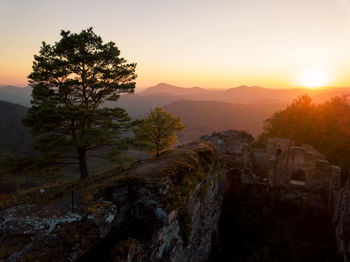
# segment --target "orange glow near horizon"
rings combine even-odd
[[[0,44],[0,84],[25,85],[32,66],[33,55],[38,53],[42,41],[52,44],[60,39],[59,33],[62,29],[77,32],[92,26],[97,34],[105,41],[114,41],[121,51],[121,55],[129,62],[137,63],[137,89],[146,88],[162,82],[184,87],[222,88],[226,89],[242,85],[281,89],[302,86],[312,88],[319,86],[350,87],[350,33],[350,2],[343,0],[292,0],[280,1],[276,0],[216,1],[207,0],[195,1],[182,0],[174,1],[154,0],[108,1],[98,5],[93,0],[59,1],[34,1],[0,1],[0,29],[2,37]],[[321,66],[324,72],[312,72],[315,68],[309,64]]]
[[[149,87],[154,86],[160,83],[166,83],[177,86],[184,87],[191,87],[212,88],[227,89],[243,85],[252,86],[258,86],[275,89],[286,89],[302,87],[316,89],[314,88],[331,87],[350,87],[350,78],[345,77],[340,81],[336,82],[330,81],[328,74],[324,71],[312,70],[308,70],[298,75],[296,74],[275,76],[263,75],[248,75],[229,74],[225,75],[224,73],[210,74],[192,72],[192,76],[187,72],[163,72],[161,68],[155,72],[162,72],[161,78],[156,74],[147,70],[143,71],[137,68],[138,79],[136,80],[137,84],[137,90]],[[24,70],[25,74],[20,74],[14,70],[15,71],[6,71],[0,72],[0,85],[7,85],[24,86],[28,85],[27,74],[28,76],[31,70]]]

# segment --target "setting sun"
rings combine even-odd
[[[303,72],[301,76],[300,77],[299,81],[302,86],[310,88],[317,88],[322,87],[326,85],[328,81],[328,75],[326,71],[321,69],[310,69],[308,70]]]

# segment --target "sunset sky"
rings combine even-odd
[[[26,84],[26,77],[30,72],[34,54],[38,52],[42,41],[53,43],[59,40],[61,29],[77,32],[92,26],[95,32],[106,41],[115,41],[128,62],[137,62],[138,87],[146,87],[162,82],[183,86],[198,86],[210,88],[228,88],[240,85],[257,85],[273,88],[288,88],[315,83],[321,78],[320,85],[337,86],[350,86],[350,0],[193,0],[121,0],[117,1],[63,0],[59,1],[41,0],[0,0],[0,84]]]

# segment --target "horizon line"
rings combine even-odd
[[[328,89],[350,88],[350,84],[349,86],[336,86],[328,85],[326,86],[314,87],[298,86],[285,88],[281,87],[281,88],[266,87],[259,85],[249,85],[241,84],[234,87],[227,87],[229,88],[221,87],[204,87],[197,85],[194,86],[176,85],[165,82],[160,82],[156,84],[149,86],[137,86],[137,82],[135,89],[142,89],[138,91],[141,92],[149,88],[158,87],[156,86],[162,85],[166,85],[175,87],[180,88],[190,89],[193,88],[200,88],[206,90],[223,90],[221,91],[228,90],[242,87],[246,87],[251,88],[256,87],[265,89],[282,90],[303,89],[315,90]],[[14,84],[6,84],[0,83],[0,88],[9,87],[25,88],[30,86],[31,85],[22,83]]]

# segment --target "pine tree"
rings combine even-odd
[[[79,34],[68,31],[61,31],[61,40],[52,45],[43,42],[39,55],[34,56],[33,68],[32,73],[28,76],[30,84],[33,88],[31,107],[24,122],[25,126],[30,127],[33,134],[38,137],[36,147],[39,151],[51,156],[77,159],[79,163],[81,178],[88,177],[87,158],[87,152],[100,149],[114,144],[120,139],[120,134],[128,128],[130,119],[125,110],[118,108],[107,108],[102,106],[105,101],[116,101],[122,93],[134,93],[136,75],[135,72],[136,64],[132,63],[128,64],[124,58],[120,57],[120,51],[113,42],[103,43],[101,37],[95,34],[92,28],[79,32]]]

